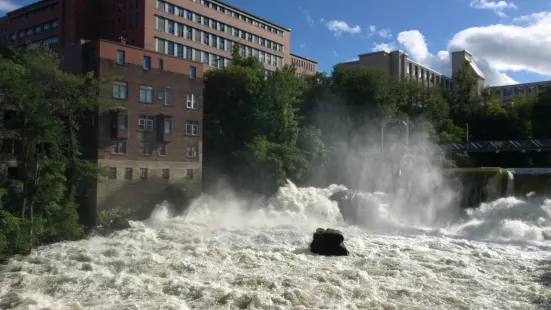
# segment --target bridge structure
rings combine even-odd
[[[534,151],[538,152],[551,150],[551,139],[533,139],[529,140],[520,140],[486,141],[475,141],[451,143],[437,144],[432,146],[424,145],[423,148],[433,149],[435,151],[445,153],[454,153],[465,152],[469,153],[478,152],[492,152],[496,153],[503,152],[511,152],[515,151],[519,152]]]

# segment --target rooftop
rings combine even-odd
[[[316,63],[317,65],[317,61],[315,61],[311,59],[307,58],[303,56],[302,56],[292,53],[289,54],[293,57],[295,57],[300,58],[309,62]]]
[[[218,3],[231,9],[251,16],[252,17],[260,20],[261,21],[276,27],[276,28],[280,28],[280,30],[291,32],[291,29],[274,23],[268,20],[236,7],[229,4],[223,1],[219,0],[209,0],[212,2]]]

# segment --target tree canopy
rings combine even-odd
[[[406,117],[411,121],[412,134],[421,133],[431,141],[437,143],[465,141],[468,135],[470,140],[486,140],[525,139],[545,136],[551,124],[546,116],[551,103],[550,91],[533,100],[518,95],[503,105],[488,88],[479,91],[476,76],[465,67],[453,75],[455,92],[445,91],[439,87],[427,87],[411,79],[398,80],[377,69],[335,66],[331,75],[319,73],[303,80],[297,77],[292,66],[287,66],[266,77],[261,63],[254,57],[244,58],[235,52],[232,64],[223,69],[209,71],[206,76],[204,110],[204,143],[205,183],[213,182],[222,175],[238,188],[268,193],[287,179],[303,184],[326,184],[338,181],[339,168],[330,168],[343,159],[344,145],[379,145],[381,121],[393,117]],[[445,166],[469,166],[488,165],[519,166],[550,163],[537,154],[510,154],[451,155],[442,162]]]
[[[78,135],[79,125],[85,112],[93,109],[101,102],[97,94],[103,83],[91,74],[75,75],[60,70],[60,61],[57,55],[44,47],[31,50],[13,50],[0,56],[0,96],[3,125],[0,129],[2,152],[0,163],[0,259],[5,255],[28,252],[35,244],[79,238],[83,230],[79,224],[78,207],[76,200],[76,191],[80,182],[97,176],[97,166],[81,159]],[[9,175],[10,168],[16,175]]]

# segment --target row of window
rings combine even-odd
[[[111,152],[113,154],[119,155],[123,155],[127,154],[127,141],[114,141]],[[148,156],[152,155],[153,151],[153,143],[143,142],[145,143],[140,143],[139,156]],[[186,148],[186,157],[189,159],[197,159],[199,155],[199,147],[196,145],[188,145]],[[166,148],[166,144],[159,144],[157,150],[159,156],[166,156],[167,154]]]
[[[273,50],[281,52],[284,52],[284,45],[278,43],[264,38],[255,34],[223,23],[183,8],[177,12],[171,11],[169,6],[167,11],[167,7],[160,6],[159,10],[175,15],[177,15],[190,21],[193,21],[206,27],[228,34],[233,35],[234,37],[243,39]]]
[[[116,167],[106,167],[105,170],[106,177],[110,179],[115,180],[117,179],[118,172]],[[133,180],[134,174],[133,168],[124,168],[124,180]],[[148,168],[140,168],[139,177],[142,181],[148,179],[148,172],[149,172]],[[161,175],[162,179],[169,180],[170,178],[170,170],[167,168],[163,169]],[[194,179],[194,169],[187,169],[186,173],[186,177],[189,181]]]
[[[192,27],[172,20],[157,16],[157,30],[163,32],[173,35],[185,38],[185,39],[225,51],[232,51],[234,41]],[[283,67],[284,63],[283,57],[278,56],[253,47],[241,44],[242,54],[248,56],[256,56],[260,58],[262,62],[268,64],[279,67]],[[174,45],[166,47],[169,54],[175,55],[180,50],[174,51]],[[203,59],[203,63],[208,64],[208,60]],[[184,53],[183,48],[180,52]]]
[[[117,64],[122,65],[126,64],[126,55],[125,51],[121,50],[117,50],[116,61]],[[147,70],[151,70],[151,57],[149,56],[143,56],[143,69]],[[190,79],[196,79],[197,69],[195,66],[190,66],[188,75]],[[161,57],[158,60],[158,70],[163,72],[164,68],[164,61]]]
[[[284,36],[284,32],[263,22],[257,20],[240,13],[228,8],[217,4],[210,1],[202,0],[194,0],[194,2],[198,3],[216,11],[226,15],[248,23],[265,30],[278,35],[282,37]],[[166,1],[158,0],[157,3],[157,8],[162,11],[177,15],[182,17],[186,15],[187,10],[183,8],[176,5],[170,3]]]
[[[419,79],[423,81],[431,81],[429,82],[443,87],[446,89],[451,89],[453,83],[448,79],[435,73],[428,70],[422,67],[409,62],[406,66],[406,74],[410,76],[410,77],[414,77]]]
[[[300,67],[306,69],[310,71],[316,71],[316,68],[314,64],[310,62],[307,62],[303,60],[295,58],[292,58],[292,64],[296,66],[296,67]]]
[[[146,132],[150,132],[154,131],[155,125],[155,116],[139,115],[138,120],[138,131]],[[185,124],[186,128],[185,133],[189,136],[197,136],[199,133],[199,121],[191,120],[187,120]],[[163,118],[163,129],[165,134],[170,134],[174,131],[173,124],[173,118]],[[119,114],[117,122],[119,129],[128,129],[128,114]]]
[[[113,84],[113,91],[112,95],[114,99],[124,100],[128,100],[128,82],[115,81]],[[154,90],[152,86],[140,85],[139,102],[152,104],[154,96]],[[157,100],[163,101],[164,105],[168,106],[172,105],[172,89],[169,87],[157,87]],[[189,109],[199,109],[198,95],[193,93],[186,93],[186,107]]]
[[[59,2],[54,2],[54,3],[47,5],[28,12],[24,14],[11,18],[11,23],[15,23],[28,18],[33,18],[37,16],[41,15],[45,13],[48,13],[57,9],[59,4]]]
[[[48,31],[52,29],[58,28],[59,24],[58,20],[56,19],[49,22],[44,23],[19,31],[19,39],[20,39],[31,36],[35,34],[38,34],[42,32]],[[15,41],[17,38],[17,34],[12,32],[11,37],[11,41]]]
[[[503,91],[503,96],[512,96],[513,94],[517,95],[518,94],[523,94],[527,93],[530,94],[535,93],[542,92],[546,90],[548,86],[541,84],[543,85],[527,86],[529,87],[520,86],[512,88],[513,87],[505,88],[499,88],[494,91],[497,96],[501,96],[501,95]]]
[[[57,44],[58,42],[58,36],[54,36],[41,40],[37,41],[27,44],[27,49],[34,49],[40,46],[40,45],[44,45],[48,46],[50,45]]]

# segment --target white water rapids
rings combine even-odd
[[[291,184],[281,189],[267,207],[246,210],[231,200],[221,202],[205,197],[198,199],[185,216],[169,218],[166,208],[160,206],[148,221],[131,223],[134,228],[105,237],[94,237],[81,241],[60,243],[38,248],[28,257],[16,257],[7,266],[1,266],[0,309],[202,309],[508,309],[548,309],[551,305],[551,200],[541,204],[531,204],[512,197],[484,204],[463,219],[437,228],[411,228],[395,215],[381,192],[368,195],[371,202],[367,227],[353,227],[343,223],[336,203],[329,201],[328,196],[343,188],[335,185],[325,189],[298,188]],[[349,257],[323,257],[310,254],[307,247],[317,227],[330,227],[340,229],[345,234],[345,244],[351,253]]]

